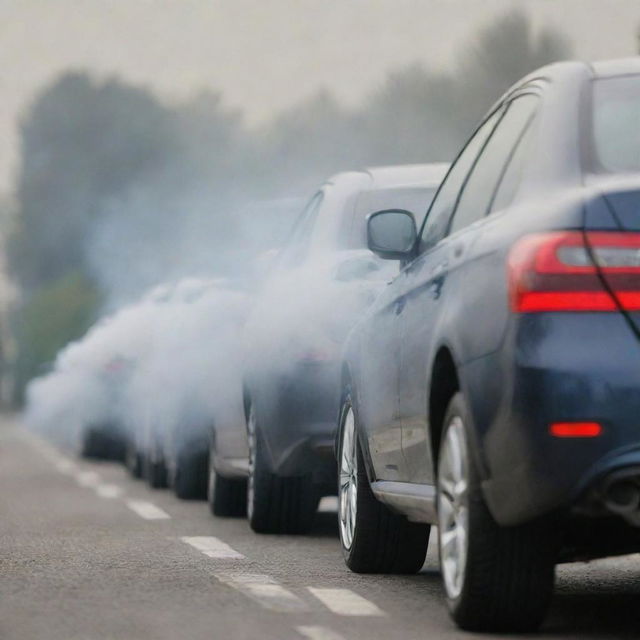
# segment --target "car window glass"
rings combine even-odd
[[[502,111],[498,110],[488,118],[471,139],[461,153],[440,188],[428,213],[421,232],[421,250],[425,250],[436,244],[446,233],[451,215],[456,205],[461,190],[464,184],[470,169],[493,129]]]
[[[511,157],[501,179],[490,208],[491,212],[500,210],[509,206],[513,200],[520,182],[525,163],[535,128],[530,121],[512,153]]]
[[[627,76],[599,79],[593,82],[592,127],[592,141],[595,169],[604,172],[636,172],[640,170],[640,75],[635,74]]]
[[[300,216],[296,224],[288,241],[280,254],[279,265],[286,268],[294,267],[302,263],[307,255],[315,222],[323,199],[323,195],[320,191],[311,200]]]
[[[346,230],[345,236],[348,240],[347,248],[354,249],[362,249],[367,247],[367,239],[366,220],[371,213],[386,209],[404,209],[413,213],[418,229],[421,225],[425,214],[435,193],[436,187],[433,187],[400,187],[368,190],[360,193],[357,201],[351,229]]]
[[[459,230],[470,225],[487,214],[500,179],[516,145],[534,114],[539,100],[537,96],[531,94],[516,99],[508,105],[506,112],[486,143],[482,152],[476,161],[464,187],[451,223],[450,234]]]

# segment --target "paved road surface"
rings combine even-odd
[[[283,640],[305,638],[316,640],[469,638],[452,627],[443,605],[435,553],[431,547],[425,568],[417,577],[361,576],[350,573],[343,564],[336,536],[336,514],[330,510],[320,514],[313,534],[303,537],[256,536],[243,520],[213,519],[202,502],[181,502],[166,491],[154,491],[132,479],[116,464],[78,461],[23,433],[16,420],[0,419],[0,640],[145,640],[236,639]],[[619,559],[560,567],[557,593],[542,638],[640,638],[640,556]]]

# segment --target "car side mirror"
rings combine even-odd
[[[411,212],[400,209],[391,209],[375,212],[369,216],[367,222],[367,237],[369,249],[380,258],[390,260],[407,260],[412,257],[417,238],[417,230],[414,217]]]

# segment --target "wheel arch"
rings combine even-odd
[[[436,468],[438,458],[445,416],[448,405],[454,395],[461,390],[461,383],[459,373],[459,369],[452,351],[448,345],[444,344],[438,348],[432,364],[429,378],[430,382],[428,405],[429,443],[431,447],[432,459]]]

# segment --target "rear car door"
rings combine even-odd
[[[448,247],[442,241],[446,236],[452,214],[457,204],[459,195],[476,158],[485,144],[501,114],[500,109],[486,120],[463,150],[442,183],[429,209],[420,234],[421,254],[415,261],[405,267],[394,283],[397,300],[396,304],[397,322],[401,332],[399,388],[399,397],[405,467],[402,476],[404,481],[413,481],[416,475],[411,459],[415,450],[428,451],[426,440],[425,409],[417,409],[424,398],[426,350],[425,342],[428,338],[427,328],[431,326],[434,306],[440,296],[446,273],[446,262],[448,258]],[[418,351],[413,354],[409,353],[413,347]]]
[[[430,237],[428,216],[423,233],[425,252],[405,270],[405,304],[402,314],[402,331],[400,389],[400,411],[402,426],[403,452],[409,468],[411,482],[430,484],[434,483],[433,464],[428,425],[428,411],[431,368],[439,343],[435,342],[437,335],[456,335],[447,322],[474,322],[465,312],[465,302],[485,284],[474,278],[472,259],[473,245],[479,235],[499,184],[517,145],[532,119],[538,104],[538,96],[527,94],[511,101],[489,118],[466,147],[456,165],[460,162],[455,200],[449,214],[447,228],[435,236]]]

